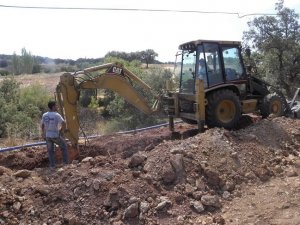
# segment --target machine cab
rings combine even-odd
[[[205,89],[211,88],[222,84],[233,83],[239,84],[248,82],[242,59],[240,47],[240,42],[228,41],[211,41],[199,40],[186,43],[179,46],[181,61],[181,67],[179,72],[180,80],[180,93],[195,93],[195,83],[196,79],[203,79]]]

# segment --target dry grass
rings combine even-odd
[[[59,78],[62,73],[53,73],[49,74],[43,73],[40,73],[36,74],[27,74],[15,76],[14,77],[17,81],[21,83],[21,87],[25,87],[29,86],[33,84],[39,84],[45,87],[46,90],[50,93],[54,93],[55,91],[56,85],[58,84],[59,80]],[[4,77],[0,77],[0,82],[4,79],[6,78]]]

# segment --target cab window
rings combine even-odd
[[[224,68],[225,72],[226,80],[234,80],[241,79],[243,75],[243,70],[242,63],[240,58],[239,49],[236,47],[223,47],[222,50],[222,54],[224,62]]]
[[[195,86],[195,73],[196,55],[196,51],[185,51],[183,52],[182,61],[182,65],[180,87],[181,92],[190,93],[194,92]]]
[[[219,51],[218,44],[210,43],[206,43],[202,46],[204,46],[204,53],[206,62],[208,83],[209,86],[213,86],[218,84],[223,83],[223,77],[221,68]]]

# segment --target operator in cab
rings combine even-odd
[[[202,57],[199,61],[199,67],[198,74],[198,78],[204,81],[204,86],[207,87],[207,73],[205,65],[205,61]]]

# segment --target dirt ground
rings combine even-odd
[[[263,120],[257,118],[254,123],[235,131],[229,131],[218,128],[210,129],[200,134],[196,134],[190,125],[180,124],[176,125],[177,135],[171,134],[166,127],[130,134],[106,135],[90,141],[87,146],[80,146],[80,158],[63,167],[59,165],[53,172],[48,167],[48,161],[45,147],[29,148],[14,152],[0,154],[0,224],[41,224],[45,225],[78,224],[131,224],[232,224],[236,225],[245,224],[259,225],[268,224],[300,224],[300,121],[287,118],[268,118]]]

